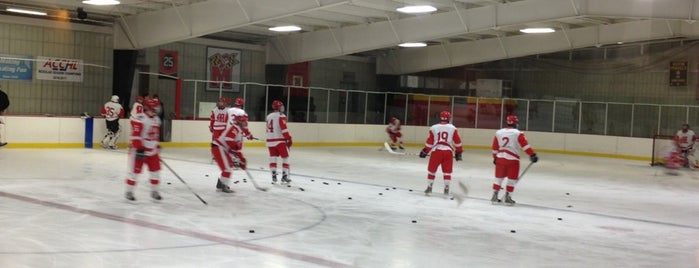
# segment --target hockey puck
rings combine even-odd
[[[570,195],[570,193],[566,193],[566,195]]]
[[[323,182],[324,185],[329,185],[329,183],[327,182]]]
[[[253,230],[249,230],[249,233],[255,233],[255,231]]]
[[[172,184],[170,183],[172,182],[167,182],[168,185]]]
[[[314,182],[314,179],[311,179],[311,182]]]
[[[292,187],[290,186],[292,185],[287,185],[288,188]]]
[[[412,223],[417,223],[417,221],[416,220],[412,220]]]
[[[450,200],[454,200],[454,197],[451,197]]]
[[[378,193],[379,195],[383,195],[383,193]]]
[[[511,233],[516,233],[516,230],[510,230]]]
[[[389,189],[390,188],[386,188],[384,189],[388,191]]]
[[[346,199],[351,200],[352,200],[352,197],[349,197]]]
[[[299,187],[299,190],[304,191],[305,191],[303,188]]]
[[[398,188],[394,187],[393,187],[394,190]]]
[[[414,190],[410,189],[408,190],[411,192]]]
[[[205,177],[209,177],[209,174],[205,174]]]
[[[561,218],[556,218],[560,221],[563,219]]]
[[[569,205],[566,207],[571,208],[572,208],[572,205]]]
[[[337,185],[341,185],[340,181],[339,183],[338,181]]]

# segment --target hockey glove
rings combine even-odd
[[[496,165],[496,158],[493,158],[493,164]]]
[[[429,155],[428,154],[424,148],[420,153],[419,156],[421,158],[425,158]]]
[[[534,154],[530,156],[530,160],[532,163],[536,163],[538,160],[538,156],[535,154]]]
[[[137,149],[135,155],[136,159],[139,160],[143,160],[145,157],[145,150],[143,149]]]
[[[289,139],[285,141],[286,145],[286,147],[290,148],[292,145],[292,139]]]
[[[455,153],[455,159],[456,161],[460,161],[464,160],[462,158],[462,153]]]

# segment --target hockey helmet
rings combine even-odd
[[[135,99],[137,102],[142,103],[143,103],[144,99],[144,97],[140,95],[137,95]]]
[[[145,98],[144,101],[143,106],[144,104],[144,109],[147,110],[155,111],[160,104],[160,102],[156,99],[149,98]]]
[[[277,110],[281,110],[284,105],[281,101],[277,100],[274,100],[272,103],[272,109],[276,111]]]
[[[400,122],[398,118],[394,117],[391,117],[389,122],[394,123],[398,123]]]
[[[519,123],[519,121],[516,115],[508,115],[506,118],[506,124],[509,125],[514,125]]]
[[[441,111],[439,117],[440,115],[440,120],[443,121],[449,121],[451,117],[451,113],[448,111]]]
[[[230,99],[225,97],[220,97],[218,100],[218,105],[222,107],[228,106],[230,103]]]
[[[244,104],[244,99],[239,97],[237,99],[236,97],[234,104],[239,107],[242,107]]]
[[[115,102],[115,103],[119,102],[119,96],[115,95],[112,95],[110,100],[112,101],[110,102]]]

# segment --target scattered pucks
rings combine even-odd
[[[394,187],[393,187],[394,190],[398,188]]]
[[[559,217],[560,218],[556,218],[560,221],[563,219]]]
[[[573,206],[571,205],[566,206],[569,208],[570,208]]]
[[[416,220],[412,220],[412,223],[417,223],[417,221]]]
[[[340,181],[339,183],[338,181],[337,185],[341,185]]]
[[[352,200],[352,197],[348,197],[348,200]]]
[[[311,179],[311,182],[314,182],[314,179]]]
[[[170,183],[172,182],[167,182],[168,185],[172,184]]]
[[[239,181],[235,181],[234,184],[240,183],[239,182]]]
[[[516,230],[512,230],[509,232],[513,233],[516,233]]]
[[[303,188],[299,187],[299,190],[304,191],[305,191]]]
[[[206,174],[205,177],[209,177],[209,174]]]
[[[286,186],[290,188],[291,186],[292,185],[288,185]]]
[[[566,193],[566,195],[570,195],[570,193]]]
[[[410,189],[408,190],[411,192],[414,190]]]
[[[454,197],[451,197],[450,200],[454,200]]]
[[[379,195],[383,195],[383,193],[379,193]]]
[[[255,231],[253,230],[249,230],[249,233],[255,233]]]
[[[385,188],[385,190],[389,190],[389,188]]]
[[[329,185],[329,183],[327,182],[323,182],[324,185]]]

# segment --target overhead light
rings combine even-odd
[[[407,43],[402,43],[398,45],[401,47],[423,47],[427,46],[427,44],[423,42],[405,42]]]
[[[281,26],[273,27],[269,28],[269,30],[279,32],[287,32],[300,31],[301,29],[301,28],[297,26],[290,25],[288,26]]]
[[[403,13],[415,14],[418,13],[426,13],[433,12],[437,10],[435,7],[428,5],[417,5],[413,6],[406,6],[398,8],[396,10]]]
[[[46,12],[31,10],[15,8],[11,8],[9,7],[5,10],[9,12],[20,13],[25,14],[42,16],[46,16],[47,14]]]
[[[120,3],[120,1],[116,0],[83,0],[82,2],[83,4],[98,5],[102,6],[107,5],[119,5]]]
[[[552,28],[526,28],[524,29],[520,29],[520,32],[527,33],[551,33],[556,31]]]

